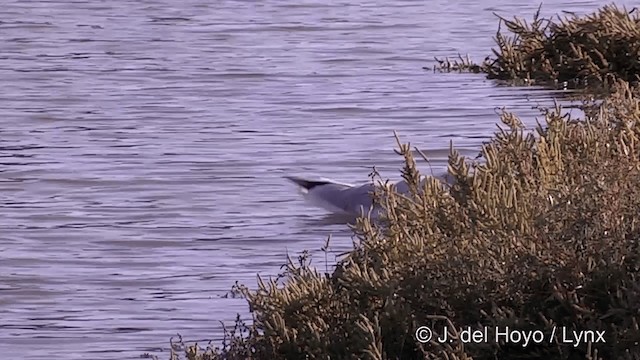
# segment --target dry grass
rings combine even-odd
[[[640,16],[634,7],[631,12],[613,5],[608,5],[591,15],[580,17],[573,15],[562,18],[541,18],[538,10],[530,24],[519,18],[508,20],[500,17],[500,27],[495,38],[497,49],[492,50],[495,58],[488,58],[480,65],[473,63],[470,59],[446,60],[435,59],[439,62],[438,69],[446,71],[469,71],[486,73],[488,78],[514,81],[518,83],[539,84],[563,84],[568,87],[591,85],[600,86],[612,83],[617,78],[632,82],[638,81],[640,72]],[[511,35],[502,34],[502,24]]]
[[[486,72],[491,78],[607,84],[609,92],[605,100],[586,107],[587,119],[571,119],[559,106],[544,113],[545,121],[533,131],[526,131],[517,117],[507,112],[500,115],[504,127],[483,147],[480,161],[464,159],[452,148],[448,171],[458,181],[449,189],[434,179],[420,188],[417,181],[420,176],[409,145],[398,144],[405,163],[402,176],[414,186],[410,197],[386,191],[375,195],[387,212],[381,224],[361,218],[353,229],[360,240],[330,275],[310,267],[306,255],[287,265],[284,285],[260,280],[258,291],[238,289],[246,296],[254,317],[251,327],[239,321],[220,348],[174,347],[173,360],[184,354],[190,360],[235,359],[521,359],[640,359],[640,185],[640,91],[623,80],[635,80],[639,72],[640,24],[637,16],[609,5],[590,17],[563,19],[556,23],[535,16],[533,24],[502,20],[514,37],[497,36],[496,59],[477,66],[465,59],[448,63],[447,68]],[[543,331],[545,342],[526,345],[492,341],[476,343],[461,342],[460,330],[494,327]],[[549,341],[554,329],[604,331],[606,342],[564,343],[560,331]],[[438,337],[446,324],[452,342],[419,343],[413,334],[419,326],[431,326]]]
[[[640,208],[640,101],[625,82],[618,82],[612,95],[583,121],[572,120],[558,108],[546,113],[546,126],[537,127],[535,134],[525,132],[516,116],[505,112],[501,119],[507,126],[482,148],[483,162],[470,162],[451,151],[449,171],[459,182],[449,190],[434,180],[407,197],[392,193],[376,194],[388,212],[383,226],[362,218],[354,228],[361,241],[332,274],[323,274],[308,266],[303,257],[299,264],[289,263],[285,286],[260,281],[258,291],[243,290],[253,311],[255,324],[228,338],[223,349],[190,350],[188,359],[516,359],[548,357],[554,359],[640,359],[640,276],[640,222],[637,218]],[[528,345],[488,342],[464,343],[457,339],[447,344],[417,342],[413,334],[420,325],[432,326],[439,337],[445,324],[453,335],[466,327],[477,329],[499,326],[523,330],[542,330],[547,338],[555,325],[571,330],[605,331],[606,343],[585,343],[575,346],[563,342],[558,333],[554,341]],[[409,145],[400,145],[400,152],[405,159],[404,178],[414,183],[419,175]]]

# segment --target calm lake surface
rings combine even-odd
[[[437,74],[421,69],[438,57],[469,53],[478,62],[490,53],[498,23],[493,13],[531,17],[538,5],[529,1],[284,1],[166,0],[144,1],[4,1],[0,11],[0,328],[0,353],[7,359],[135,359],[147,351],[166,359],[169,338],[179,332],[187,340],[221,339],[221,320],[230,325],[237,312],[249,317],[245,300],[224,297],[236,280],[255,288],[257,275],[276,275],[289,254],[296,257],[305,248],[316,254],[315,263],[324,268],[324,254],[319,252],[327,235],[332,234],[330,261],[353,246],[347,225],[329,220],[324,211],[307,205],[283,174],[324,176],[347,182],[364,182],[373,165],[386,177],[398,179],[402,161],[394,152],[393,130],[429,154],[434,172],[444,171],[450,141],[465,154],[475,157],[482,142],[496,129],[496,107],[506,106],[532,125],[539,114],[533,107],[551,104],[554,93],[536,88],[502,87],[478,74]],[[592,12],[605,2],[551,0],[544,3],[543,15],[563,11]]]

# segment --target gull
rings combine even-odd
[[[324,209],[332,213],[356,216],[369,214],[373,218],[377,218],[381,209],[379,206],[374,206],[372,195],[378,185],[371,183],[356,185],[340,182],[326,178],[320,178],[316,180],[312,180],[294,176],[285,176],[285,178],[296,184],[306,200],[316,206]],[[396,191],[401,194],[409,194],[409,187],[407,181],[403,180],[393,184]],[[437,177],[441,182],[452,185],[452,179],[448,173]],[[426,178],[422,178],[421,184],[424,184]]]

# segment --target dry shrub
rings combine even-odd
[[[486,72],[488,77],[494,79],[523,81],[527,83],[560,83],[567,82],[570,86],[579,85],[605,85],[613,81],[614,77],[631,82],[637,80],[640,73],[640,17],[635,9],[630,12],[612,4],[599,9],[596,13],[582,17],[573,15],[563,18],[541,18],[538,10],[530,24],[520,19],[508,20],[500,17],[500,23],[505,25],[511,35],[504,35],[499,27],[495,40],[498,48],[493,50],[495,59],[487,58],[482,65],[473,64],[468,58],[454,61],[435,59],[441,63],[439,69],[480,72]]]
[[[244,290],[255,318],[249,335],[235,337],[222,348],[195,355],[192,347],[190,359],[540,359],[640,359],[640,277],[640,223],[637,217],[640,207],[640,101],[626,82],[615,83],[614,93],[580,122],[570,118],[558,107],[545,113],[546,126],[539,125],[534,133],[524,131],[518,118],[507,112],[500,117],[507,126],[482,148],[482,162],[470,162],[451,150],[449,172],[458,182],[449,189],[434,179],[419,187],[419,175],[409,145],[399,146],[406,163],[402,176],[413,184],[412,195],[407,197],[385,190],[375,196],[387,211],[383,224],[360,218],[354,229],[360,240],[332,274],[317,273],[304,259],[297,266],[290,262],[285,285],[260,281],[257,292]],[[518,344],[492,341],[494,327],[542,331],[546,339],[541,343]],[[561,329],[603,331],[606,342],[563,343]],[[419,344],[414,335],[418,326],[431,326],[436,336],[442,336],[445,324],[452,342]],[[465,328],[478,329],[489,327],[490,340],[478,343],[464,343],[458,338]],[[556,325],[555,339],[548,341]]]

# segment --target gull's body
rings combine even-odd
[[[377,217],[379,209],[376,205],[372,212],[373,199],[371,193],[375,190],[375,186],[372,182],[361,185],[355,185],[342,183],[328,179],[310,180],[292,176],[286,176],[287,179],[298,185],[305,198],[313,204],[333,213],[346,214],[356,216],[370,213],[373,218]],[[408,184],[404,180],[394,184],[397,192],[405,194],[409,192]]]

